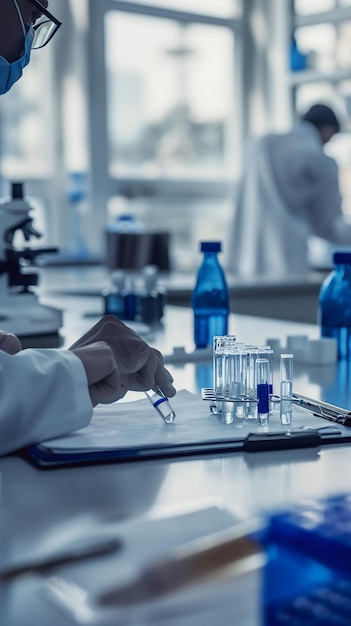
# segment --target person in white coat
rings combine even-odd
[[[89,424],[96,404],[113,402],[123,397],[128,390],[147,390],[157,386],[169,397],[175,394],[170,373],[165,369],[162,355],[152,348],[117,318],[105,315],[94,327],[67,350],[51,349],[22,349],[20,340],[14,335],[0,331],[0,455],[9,453],[31,444],[76,430]],[[6,93],[20,77],[24,68],[29,63],[32,47],[42,47],[47,44],[60,26],[60,22],[48,12],[48,0],[0,0],[0,94]]]
[[[308,240],[312,234],[338,245],[351,246],[351,224],[345,221],[342,210],[342,200],[339,188],[337,165],[334,160],[325,154],[323,147],[339,129],[339,122],[333,110],[324,104],[314,104],[290,133],[269,134],[252,141],[245,161],[243,175],[239,185],[228,247],[227,270],[234,274],[245,277],[264,276],[306,276],[310,268],[308,257]]]

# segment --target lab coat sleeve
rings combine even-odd
[[[12,356],[0,350],[0,454],[6,454],[22,447],[73,431],[88,425],[92,417],[93,409],[88,390],[87,380],[83,364],[77,356],[69,351],[53,349],[27,349]]]
[[[311,197],[309,205],[309,216],[310,226],[313,234],[336,244],[347,245],[351,245],[351,223],[347,223],[342,212],[342,198],[340,193],[338,177],[338,170],[335,161],[322,153],[319,159],[314,159],[310,164],[309,171],[311,186]]]

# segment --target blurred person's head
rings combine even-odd
[[[326,144],[334,135],[340,131],[340,124],[334,111],[326,105],[320,104],[314,104],[302,117],[303,120],[312,124],[318,131],[322,144]]]
[[[21,76],[24,68],[29,62],[32,48],[45,46],[62,23],[57,20],[47,10],[49,0],[0,0],[0,94],[6,93]]]

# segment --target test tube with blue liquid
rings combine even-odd
[[[268,358],[260,358],[258,357],[255,363],[257,391],[257,414],[260,425],[265,426],[269,424],[269,398],[270,364]]]
[[[269,387],[269,395],[270,399],[269,404],[269,412],[271,416],[274,410],[274,403],[271,399],[273,395],[273,360],[274,354],[273,350],[270,345],[264,346],[259,346],[259,358],[266,358],[269,362],[269,379],[268,383]]]
[[[280,361],[280,420],[283,425],[288,425],[292,422],[293,392],[293,354],[281,354]]]

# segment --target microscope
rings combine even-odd
[[[16,182],[11,184],[11,198],[0,205],[0,329],[13,333],[20,337],[57,333],[62,325],[62,312],[54,308],[40,304],[37,294],[31,288],[38,284],[38,273],[29,271],[36,257],[44,253],[57,253],[57,248],[45,248],[15,247],[14,242],[16,233],[21,232],[25,241],[29,241],[32,237],[40,238],[41,234],[34,228],[31,213],[31,208],[24,197],[23,183]]]

